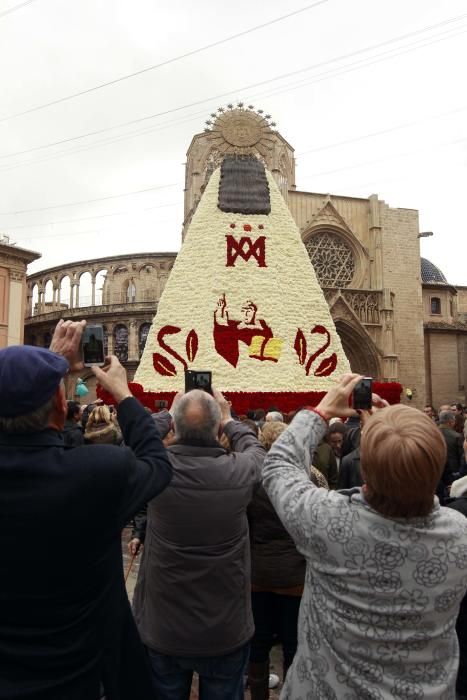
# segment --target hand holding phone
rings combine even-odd
[[[101,366],[105,364],[103,325],[94,325],[86,327],[83,333],[81,342],[82,346],[82,350],[83,362],[85,366],[90,366],[94,365]]]
[[[194,389],[200,389],[212,394],[212,371],[205,371],[185,370],[185,393],[186,393]]]
[[[373,404],[372,399],[372,378],[368,377],[363,377],[354,388],[352,396],[352,404],[354,409],[363,410],[370,410]]]

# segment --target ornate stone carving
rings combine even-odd
[[[352,250],[342,237],[337,234],[326,231],[312,236],[305,242],[305,246],[308,252],[319,282],[321,287],[333,287],[344,288],[349,286],[353,279],[355,270],[355,262]]]
[[[365,291],[357,291],[343,290],[342,295],[349,305],[359,318],[362,323],[367,324],[380,324],[381,322],[379,310],[379,294]]]
[[[258,153],[264,155],[273,148],[274,140],[274,135],[271,129],[271,125],[266,117],[254,111],[243,109],[240,105],[238,108],[220,112],[213,122],[209,121],[210,128],[210,139],[216,149],[222,154],[245,154]]]

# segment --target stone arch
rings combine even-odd
[[[123,282],[123,286],[122,288],[123,294],[122,303],[132,303],[136,302],[137,294],[137,290],[135,281],[136,280],[132,277]]]
[[[114,349],[114,353],[122,363],[128,361],[128,347],[129,335],[128,326],[123,323],[119,323],[115,325],[113,333]]]
[[[31,296],[31,316],[34,316],[40,313],[39,304],[39,288],[37,283],[32,285]]]
[[[79,298],[77,306],[81,307],[92,306],[92,276],[90,271],[87,270],[80,273],[78,280]]]
[[[69,274],[65,274],[59,279],[59,284],[58,301],[60,306],[64,305],[69,306],[71,299],[71,279]]]
[[[95,274],[94,281],[95,279],[95,294],[94,305],[99,306],[103,305],[105,303],[104,294],[105,284],[107,276],[107,269],[99,269]]]
[[[54,303],[55,299],[54,290],[54,285],[53,281],[50,277],[45,283],[43,289],[44,289],[43,296],[43,313],[47,313],[54,310]]]
[[[140,324],[138,335],[138,341],[139,357],[141,357],[143,353],[146,342],[149,332],[151,326],[151,322],[144,322]]]
[[[334,323],[342,344],[344,352],[348,359],[353,372],[377,379],[381,377],[380,354],[375,344],[365,331],[354,324],[345,319],[339,318],[335,318]]]

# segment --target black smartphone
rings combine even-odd
[[[185,393],[191,390],[196,389],[200,389],[212,394],[212,371],[205,371],[185,370]]]
[[[84,330],[81,341],[83,362],[85,366],[97,365],[102,367],[105,363],[104,342],[104,334],[102,325],[88,325]]]
[[[372,378],[368,377],[363,377],[353,390],[353,408],[364,410],[368,410],[372,408]]]

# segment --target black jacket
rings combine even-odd
[[[124,585],[121,546],[121,530],[138,509],[165,488],[171,479],[172,469],[152,419],[135,399],[127,398],[119,406],[118,416],[127,447],[105,446],[85,446],[65,450],[62,434],[50,429],[35,434],[15,435],[0,434],[0,662],[0,700],[98,700],[100,681],[104,684],[107,700],[148,700],[153,697],[145,655],[134,625]]]
[[[442,479],[445,484],[451,484],[453,480],[457,479],[462,465],[463,449],[463,437],[455,431],[446,427],[440,427],[441,432],[445,440],[447,449],[447,456],[444,473]]]
[[[80,446],[84,444],[84,433],[81,425],[77,423],[73,420],[66,420],[63,431],[64,444],[68,447],[76,447]]]
[[[364,483],[361,475],[360,452],[360,448],[358,447],[342,458],[339,471],[338,482],[337,489],[350,489],[361,486]]]

